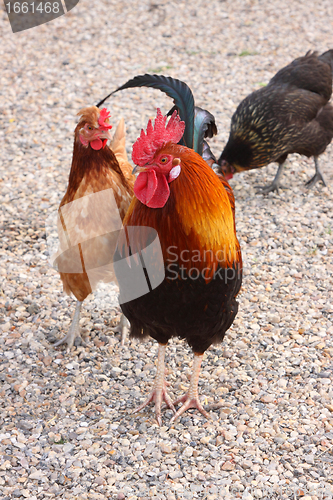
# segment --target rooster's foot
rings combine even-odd
[[[198,396],[191,397],[188,393],[182,397],[178,399],[174,402],[174,406],[175,405],[181,402],[183,403],[181,407],[180,407],[172,418],[170,422],[170,423],[174,423],[186,410],[193,408],[197,409],[198,411],[204,415],[207,419],[211,419],[211,417],[208,412],[204,409],[199,400]]]
[[[137,412],[141,410],[148,405],[151,401],[155,401],[155,409],[156,419],[160,427],[162,424],[161,413],[161,409],[162,401],[165,401],[168,407],[175,413],[176,411],[173,404],[171,399],[168,394],[166,388],[168,384],[165,380],[165,364],[164,360],[165,358],[166,344],[159,344],[157,366],[157,372],[155,378],[154,388],[148,397],[145,402],[135,409],[133,413]]]
[[[175,422],[179,416],[183,414],[187,409],[194,408],[200,411],[207,419],[211,418],[208,412],[204,409],[199,400],[198,391],[198,383],[200,372],[201,363],[203,358],[203,354],[194,353],[194,359],[192,373],[190,381],[190,386],[188,392],[174,403],[175,405],[182,402],[183,404],[178,410],[172,418],[170,422],[171,423]]]
[[[164,401],[171,410],[175,413],[176,411],[173,404],[171,399],[167,392],[166,388],[166,384],[164,381],[163,387],[155,387],[150,394],[144,403],[143,403],[132,412],[134,413],[139,412],[153,401],[155,402],[155,411],[156,419],[159,425],[162,426],[161,409],[162,401]]]

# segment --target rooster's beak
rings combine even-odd
[[[136,174],[137,173],[143,172],[147,170],[147,167],[145,166],[140,166],[136,165],[133,169],[132,171],[132,175]]]

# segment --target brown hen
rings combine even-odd
[[[113,280],[112,265],[112,257],[118,232],[133,196],[133,185],[135,178],[131,173],[132,168],[127,159],[125,147],[125,131],[123,118],[119,124],[112,140],[110,132],[109,114],[105,108],[101,110],[94,106],[82,109],[78,114],[80,118],[75,130],[73,157],[67,190],[59,206],[58,230],[60,247],[56,261],[65,292],[70,295],[72,293],[77,300],[75,313],[68,333],[54,345],[57,346],[66,343],[69,350],[73,345],[76,337],[80,336],[79,323],[81,306],[86,297],[96,288],[99,281],[108,282]],[[121,323],[124,335],[125,322],[123,317]],[[111,148],[106,144],[111,138]]]

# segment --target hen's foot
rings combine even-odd
[[[140,411],[145,407],[152,401],[155,402],[155,411],[156,419],[160,427],[162,425],[161,412],[161,406],[163,401],[165,401],[168,407],[175,413],[175,409],[171,399],[167,393],[165,377],[165,365],[164,361],[165,355],[166,345],[159,344],[157,367],[157,372],[155,378],[154,387],[152,391],[144,403],[142,403],[139,407],[135,409],[133,413]]]
[[[271,192],[276,192],[278,193],[280,186],[281,188],[280,181],[281,177],[284,163],[279,163],[278,169],[273,181],[270,185],[264,186],[254,186],[258,189],[257,194],[267,194]]]
[[[84,345],[84,343],[80,333],[80,331],[77,331],[71,328],[70,328],[66,335],[61,339],[54,344],[52,346],[57,347],[61,345],[67,344],[67,350],[65,351],[69,352],[74,345],[76,339],[79,338],[81,339],[82,345]]]
[[[267,194],[271,192],[276,192],[278,193],[281,186],[280,184],[276,183],[273,182],[272,184],[265,186],[255,186],[256,190],[257,189],[256,193],[259,194]]]
[[[121,317],[118,325],[114,327],[111,327],[110,330],[116,333],[121,333],[121,345],[124,347],[127,336],[130,325],[129,321],[127,319],[124,315],[125,314],[121,314]]]
[[[311,188],[319,181],[321,181],[325,187],[326,185],[326,184],[319,168],[318,157],[314,157],[315,167],[316,171],[314,176],[308,181],[305,184],[306,187],[310,189]]]
[[[319,181],[321,181],[325,187],[326,186],[327,186],[322,175],[320,171],[318,170],[314,176],[308,181],[305,184],[305,186],[309,189],[310,189]]]
[[[72,322],[69,329],[67,333],[64,337],[54,344],[54,348],[64,344],[67,344],[67,352],[71,351],[70,350],[73,346],[76,338],[80,338],[82,339],[80,332],[79,324],[80,314],[82,302],[78,301],[77,300],[76,308]]]

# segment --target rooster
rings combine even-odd
[[[120,230],[122,221],[133,197],[133,186],[135,178],[132,174],[132,168],[127,159],[125,148],[125,132],[123,118],[119,124],[112,140],[110,132],[109,114],[105,108],[101,110],[94,106],[82,109],[79,113],[79,121],[75,131],[73,157],[67,190],[59,206],[58,230],[60,247],[56,261],[65,293],[74,295],[77,300],[75,313],[68,332],[55,346],[67,343],[68,351],[73,345],[76,337],[80,337],[79,322],[82,303],[85,299],[96,287],[99,281],[112,282],[111,263],[117,237],[117,230]],[[121,323],[124,338],[126,324],[123,317]],[[111,138],[111,149],[106,143]]]
[[[323,153],[332,140],[333,136],[333,107],[329,102],[332,92],[333,49],[320,55],[315,52],[309,52],[304,56],[296,59],[277,73],[266,86],[250,94],[240,103],[231,119],[231,127],[228,141],[218,161],[221,170],[229,180],[235,172],[263,167],[274,161],[278,163],[278,170],[272,184],[262,188],[263,194],[278,190],[283,166],[288,154],[297,153],[310,157],[314,157],[316,173],[306,184],[310,189],[319,181],[326,185],[318,164],[318,156]]]
[[[203,355],[211,344],[221,342],[237,313],[238,307],[236,297],[240,289],[242,276],[242,264],[240,247],[236,235],[234,213],[234,198],[230,187],[224,178],[215,174],[201,156],[188,147],[178,144],[183,136],[185,125],[174,110],[168,124],[158,108],[154,125],[149,120],[146,134],[143,130],[133,147],[132,158],[139,173],[134,185],[134,197],[123,222],[124,229],[120,236],[114,258],[114,266],[120,289],[120,305],[131,326],[131,336],[140,339],[150,336],[159,343],[156,379],[153,389],[147,400],[134,411],[139,411],[154,400],[157,423],[161,425],[161,406],[163,399],[174,412],[172,423],[189,408],[196,408],[208,419],[208,414],[199,401],[198,382]],[[194,363],[188,392],[173,404],[166,388],[164,359],[168,340],[173,337],[179,337],[186,340],[194,352]],[[143,272],[147,279],[148,286],[147,293],[139,291],[134,298],[127,300],[136,279],[142,270],[141,263],[146,258]],[[154,231],[158,235],[162,258],[158,257],[158,251],[150,245]],[[176,413],[174,405],[181,402],[181,406]],[[148,259],[146,249],[153,248]]]

